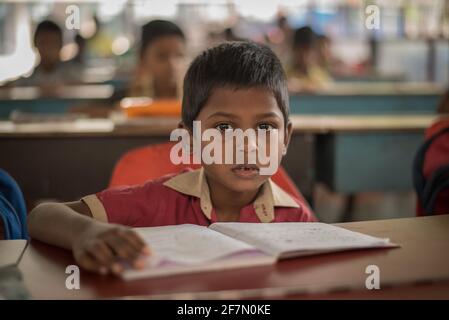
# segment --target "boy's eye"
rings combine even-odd
[[[270,124],[262,123],[264,124],[259,124],[258,126],[258,130],[264,130],[268,131],[274,129],[274,127]]]
[[[217,124],[216,129],[218,129],[218,130],[223,132],[227,130],[231,130],[233,129],[231,125],[226,123],[223,123],[218,125]]]

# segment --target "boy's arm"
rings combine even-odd
[[[94,220],[88,206],[81,201],[66,203],[45,203],[39,205],[31,211],[28,217],[28,227],[30,236],[41,241],[73,251],[74,257],[79,264],[86,269],[101,273],[113,272],[118,274],[123,269],[117,260],[123,259],[134,263],[134,267],[142,267],[144,263],[138,259],[142,253],[148,253],[148,249],[143,241],[132,229],[118,225],[105,223]]]
[[[91,219],[92,215],[88,207],[80,201],[68,203],[42,203],[33,209],[28,216],[28,227],[30,236],[41,241],[67,249],[72,249],[74,243],[81,233],[85,231],[89,226],[96,223]]]

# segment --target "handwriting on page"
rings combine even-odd
[[[176,225],[178,226],[167,227],[141,228],[137,230],[142,236],[151,248],[154,255],[165,260],[181,264],[197,264],[221,258],[236,253],[256,250],[252,246],[233,239],[221,234],[200,226],[192,225]]]
[[[218,224],[212,228],[234,238],[244,241],[260,248],[264,248],[273,253],[279,253],[288,251],[309,250],[332,250],[338,248],[354,248],[375,246],[388,240],[373,237],[323,223],[289,223],[255,224],[229,223],[227,224]]]

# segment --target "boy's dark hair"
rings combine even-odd
[[[293,48],[297,48],[312,47],[314,44],[316,40],[316,35],[312,29],[308,26],[304,26],[295,30],[293,38]]]
[[[37,26],[35,30],[34,37],[34,41],[36,41],[37,36],[39,33],[46,32],[51,32],[58,33],[59,36],[62,43],[62,29],[54,22],[50,20],[43,20],[45,21],[41,21]]]
[[[182,121],[188,128],[192,128],[193,123],[215,88],[222,87],[240,89],[256,87],[264,87],[272,92],[283,114],[285,123],[288,123],[289,105],[286,77],[281,63],[275,54],[269,47],[251,42],[240,41],[238,42],[227,42],[207,50],[197,56],[191,64],[184,79],[184,84],[182,106]]]
[[[177,36],[183,40],[185,40],[185,36],[182,30],[174,23],[169,21],[163,20],[154,20],[149,22],[142,26],[141,31],[140,56],[142,57],[147,47],[153,42],[157,39],[162,37],[169,36]]]
[[[319,41],[326,42],[330,41],[330,39],[327,35],[323,34],[317,34],[316,36],[316,40]]]

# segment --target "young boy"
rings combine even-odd
[[[14,82],[13,85],[22,86],[38,86],[44,89],[48,89],[51,94],[52,89],[64,83],[68,84],[80,82],[79,80],[68,63],[62,62],[60,58],[60,53],[63,43],[63,33],[60,27],[55,22],[48,20],[46,20],[39,23],[36,28],[34,35],[34,45],[40,57],[39,65],[34,70],[31,76],[27,78],[22,78]]]
[[[122,271],[121,265],[117,262],[119,258],[131,261],[136,268],[142,267],[141,255],[150,251],[134,231],[123,226],[144,227],[191,223],[205,226],[218,221],[261,222],[304,222],[316,220],[306,205],[293,198],[270,180],[269,176],[259,174],[260,164],[203,164],[202,168],[165,177],[140,185],[102,191],[94,195],[89,195],[76,202],[41,204],[30,213],[28,223],[31,237],[72,250],[78,264],[86,269],[104,274],[109,272],[118,273]],[[184,80],[181,128],[187,129],[192,137],[193,120],[200,121],[202,131],[215,128],[221,132],[237,129],[252,129],[278,132],[276,153],[278,164],[286,151],[293,128],[289,120],[288,95],[285,76],[280,61],[268,47],[246,42],[229,42],[205,51],[192,62]],[[244,145],[245,152],[249,152],[249,142]],[[203,151],[206,144],[200,143]]]
[[[185,53],[186,49],[185,36],[183,32],[177,25],[172,22],[164,20],[153,20],[142,26],[140,44],[137,60],[138,60],[135,72],[132,81],[123,88],[116,89],[112,97],[105,103],[85,106],[81,105],[71,110],[73,112],[88,114],[92,117],[107,117],[110,111],[111,106],[115,105],[122,99],[126,97],[139,97],[144,96],[156,99],[169,99],[180,100],[181,95],[182,79],[185,71],[184,64]]]
[[[293,38],[292,64],[290,69],[288,70],[289,86],[291,91],[313,92],[321,88],[331,81],[331,78],[327,71],[320,66],[318,59],[320,56],[317,50],[317,36],[311,28],[307,26],[295,30]]]
[[[178,98],[181,92],[180,88],[183,72],[183,63],[186,49],[184,33],[177,25],[169,21],[161,20],[153,20],[142,26],[141,41],[139,55],[139,62],[135,79],[130,88],[128,95],[135,96],[149,96],[155,98]]]

